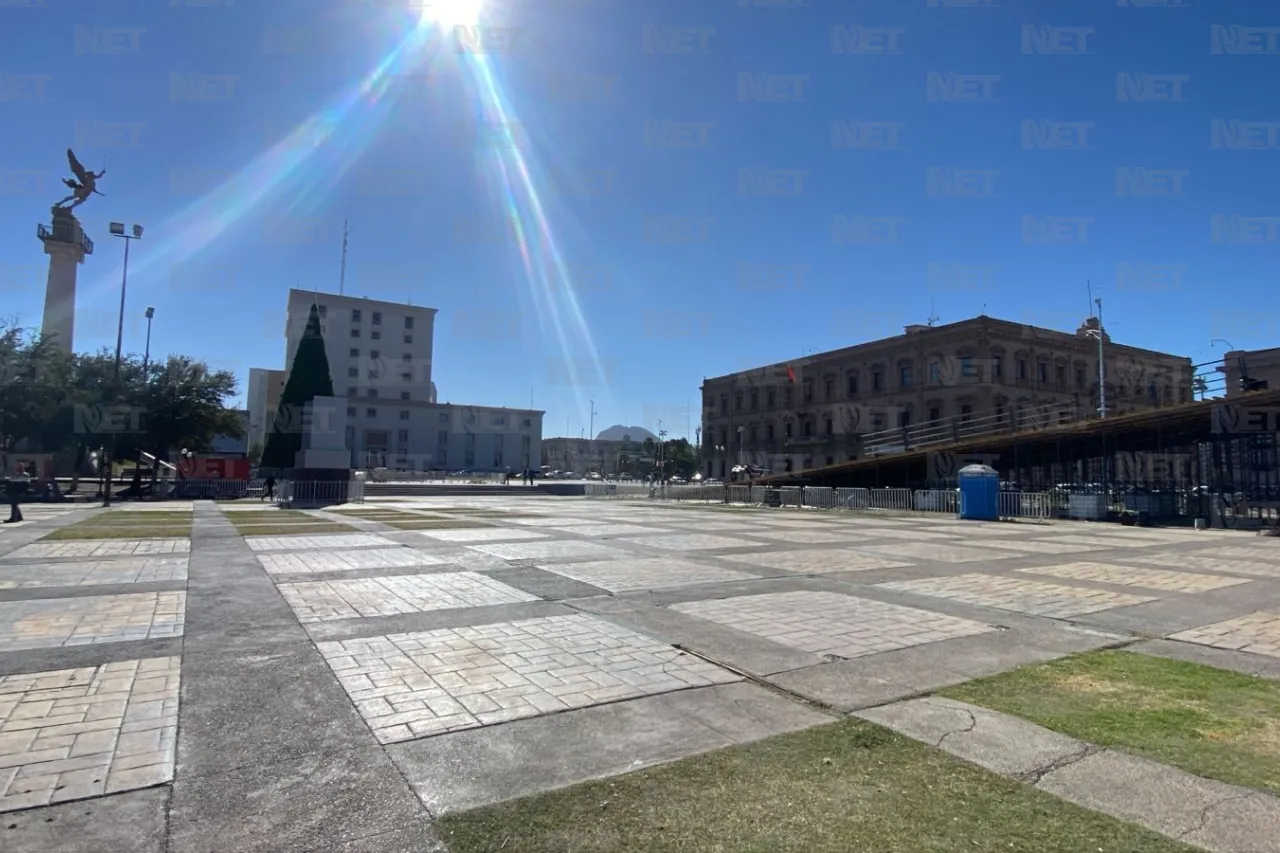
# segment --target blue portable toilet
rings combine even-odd
[[[958,473],[960,504],[959,516],[961,519],[994,521],[999,519],[1000,478],[998,472],[990,466],[978,464],[964,466]]]

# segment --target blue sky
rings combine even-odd
[[[249,366],[281,366],[287,288],[337,289],[344,217],[351,224],[346,293],[438,307],[434,374],[445,401],[546,408],[546,436],[585,430],[594,398],[596,429],[621,421],[682,433],[696,424],[700,378],[896,333],[905,323],[959,320],[979,313],[1071,330],[1086,316],[1089,280],[1115,340],[1207,360],[1222,352],[1221,337],[1242,348],[1277,344],[1280,150],[1280,9],[1261,2],[1187,0],[1164,8],[1147,0],[1031,3],[936,0],[783,3],[770,0],[493,0],[478,28],[429,27],[400,0],[329,2],[0,0],[0,294],[0,313],[39,325],[45,261],[33,229],[63,192],[68,144],[90,169],[108,169],[97,196],[78,211],[97,248],[81,269],[76,348],[114,345],[122,247],[106,234],[111,219],[147,226],[131,256],[125,346],[142,350],[147,304],[156,308],[152,353],[182,351],[246,377]]]

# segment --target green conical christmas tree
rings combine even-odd
[[[303,413],[306,405],[316,398],[333,396],[333,387],[321,329],[318,307],[313,304],[282,393],[278,409],[262,454],[261,467],[267,468],[290,469],[294,467],[296,455],[302,448]]]

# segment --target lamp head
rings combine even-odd
[[[123,223],[115,222],[111,222],[109,225],[109,230],[112,235],[123,236],[125,232],[125,228]]]
[[[132,227],[132,230],[134,238],[141,238],[143,235],[143,226],[134,224]]]
[[[145,319],[151,320],[154,316],[155,311],[154,307],[148,306],[145,311]]]

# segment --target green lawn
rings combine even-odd
[[[54,530],[39,541],[57,541],[111,539],[184,538],[191,537],[191,523],[148,524],[141,522],[130,524],[102,525],[87,525],[77,524]]]
[[[436,824],[452,853],[888,853],[1193,853],[1194,848],[1078,806],[958,760],[938,750],[862,721],[844,721],[491,807],[444,817]]]
[[[944,696],[1022,717],[1043,726],[1096,744],[1128,750],[1206,777],[1280,794],[1280,683],[1198,664],[1122,651],[1104,651],[1078,655],[941,690]]]

